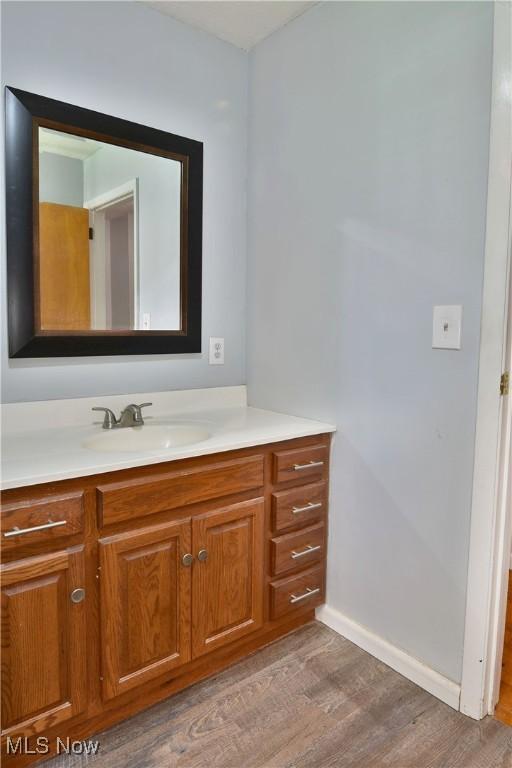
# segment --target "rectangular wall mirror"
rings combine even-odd
[[[8,88],[6,92],[6,156],[8,295],[10,355],[16,357],[197,352],[201,349],[202,143],[56,101]]]

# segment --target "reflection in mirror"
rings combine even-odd
[[[180,270],[181,162],[172,159],[39,126],[39,308],[41,330],[48,331],[128,330],[179,330],[181,325],[180,310]]]

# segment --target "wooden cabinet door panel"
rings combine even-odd
[[[190,595],[191,569],[182,564],[182,556],[191,551],[191,528],[189,520],[165,523],[112,536],[100,541],[100,580],[102,639],[103,695],[105,699],[110,699],[183,664],[190,660]]]
[[[193,656],[197,657],[259,628],[263,622],[263,556],[264,500],[259,498],[211,511],[192,519],[193,552],[196,558],[193,570],[193,597],[192,640]],[[198,556],[200,552],[206,552],[206,560],[201,560]]]
[[[85,708],[86,690],[86,635],[85,602],[73,603],[70,596],[73,590],[85,587],[84,555],[81,548],[48,554],[3,565],[1,569],[2,599],[2,733],[24,735],[39,733],[82,712]]]

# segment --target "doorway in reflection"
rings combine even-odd
[[[109,201],[96,206],[92,203],[88,203],[90,228],[91,329],[139,329],[138,306],[138,270],[136,248],[136,216],[135,193],[136,185],[133,181],[133,189],[125,195],[113,192]]]

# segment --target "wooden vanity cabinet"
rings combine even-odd
[[[20,766],[48,757],[55,749],[57,738],[83,739],[220,670],[314,618],[314,608],[324,601],[328,478],[330,435],[320,435],[280,443],[3,492],[2,497],[2,753],[7,765]],[[37,735],[47,737],[50,752],[42,754],[35,749]],[[20,736],[28,739],[12,755],[12,746]]]

